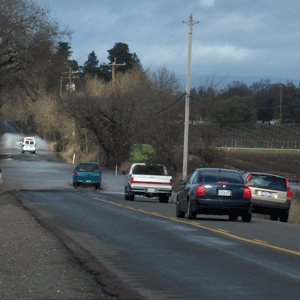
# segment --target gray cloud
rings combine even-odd
[[[116,42],[123,42],[128,44],[131,52],[135,52],[141,60],[144,68],[149,68],[154,71],[163,66],[177,75],[185,75],[187,59],[188,35],[188,25],[181,21],[187,21],[191,13],[194,20],[200,23],[193,26],[192,74],[196,76],[211,75],[266,76],[286,77],[295,79],[300,78],[300,71],[298,70],[300,34],[299,17],[300,3],[292,0],[283,2],[278,0],[241,1],[237,0],[156,0],[149,1],[137,0],[113,0],[109,1],[103,0],[69,1],[59,0],[34,0],[42,7],[49,6],[52,15],[62,25],[68,25],[74,32],[72,40],[73,58],[83,64],[86,60],[89,53],[94,50],[100,62],[107,62],[107,50],[112,48]]]

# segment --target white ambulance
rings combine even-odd
[[[34,155],[36,151],[36,143],[34,138],[32,137],[24,137],[24,139],[22,143],[21,149],[22,153],[27,152],[32,152]]]

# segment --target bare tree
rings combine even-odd
[[[149,84],[147,76],[138,69],[134,69],[122,74],[118,74],[114,93],[112,93],[112,88],[111,83],[106,83],[96,78],[88,80],[84,91],[71,97],[64,102],[65,110],[72,115],[76,122],[77,126],[89,129],[93,132],[106,155],[106,165],[109,167],[119,164],[128,158],[131,146],[134,142],[135,131],[139,131],[138,120],[138,115],[144,110],[147,99],[147,87]]]
[[[63,37],[68,31],[61,32],[57,23],[49,16],[49,11],[42,9],[33,2],[24,0],[0,0],[0,90],[1,98],[0,107],[2,107],[4,101],[9,101],[14,98],[12,90],[17,87],[23,90],[32,100],[36,100],[36,93],[45,83],[47,73],[52,62],[51,60],[55,52],[55,48],[57,40]]]
[[[176,145],[183,133],[178,128],[179,124],[178,120],[180,112],[178,85],[174,75],[163,69],[156,73],[149,73],[147,74],[136,68],[123,73],[118,73],[113,93],[111,83],[106,83],[95,78],[88,81],[84,91],[69,98],[68,101],[64,102],[65,108],[74,118],[78,126],[89,129],[93,132],[106,155],[106,165],[110,167],[116,164],[120,164],[129,158],[132,145],[137,144],[148,144],[153,145],[155,152],[155,161],[160,161],[174,168],[174,154],[177,149]]]

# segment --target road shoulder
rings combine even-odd
[[[0,228],[1,236],[0,275],[1,299],[108,299],[143,299],[138,294],[122,284],[119,279],[104,268],[92,255],[50,224],[45,221],[33,210],[23,206],[22,201],[11,192],[7,192],[0,195]]]

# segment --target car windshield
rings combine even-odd
[[[161,165],[136,165],[133,170],[133,174],[148,175],[165,175],[164,167]]]
[[[80,164],[79,169],[80,172],[99,172],[99,168],[97,164]]]
[[[197,182],[200,183],[214,183],[216,182],[225,183],[244,184],[243,180],[239,173],[227,171],[225,170],[208,170],[206,171],[201,171],[198,176]]]
[[[268,189],[283,191],[285,191],[286,187],[285,179],[270,175],[252,174],[252,175],[249,180],[247,185],[250,186]]]

